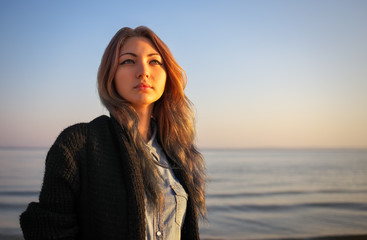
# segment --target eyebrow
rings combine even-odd
[[[118,56],[120,57],[126,55],[131,55],[135,57],[137,57],[137,54],[129,52],[125,52],[127,53],[123,53]],[[147,55],[148,57],[156,55],[160,55],[159,56],[161,55],[158,53],[151,53]]]

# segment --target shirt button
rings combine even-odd
[[[162,235],[163,234],[159,231],[157,231],[156,234],[158,237]]]

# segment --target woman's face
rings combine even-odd
[[[167,76],[162,57],[160,55],[150,40],[142,37],[131,37],[125,41],[124,45],[120,49],[118,62],[119,64],[114,79],[116,89],[119,95],[132,104],[135,109],[140,109],[146,107],[152,108],[154,104],[162,95],[164,91]]]

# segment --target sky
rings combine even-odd
[[[0,8],[0,146],[49,147],[64,128],[79,122],[88,122],[100,115],[108,113],[100,103],[96,87],[96,75],[102,54],[113,35],[122,27],[148,26],[167,44],[178,62],[186,71],[188,78],[186,93],[195,106],[197,139],[197,145],[201,148],[367,148],[367,1],[348,0],[268,1],[263,0],[247,1],[217,0],[203,1],[43,1],[9,1],[1,0]]]

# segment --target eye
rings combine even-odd
[[[131,59],[127,59],[123,61],[119,64],[121,65],[130,64],[134,64],[135,62]]]
[[[155,59],[155,60],[150,61],[150,64],[155,65],[161,65],[159,66],[163,65],[161,61],[160,63],[160,61]]]

